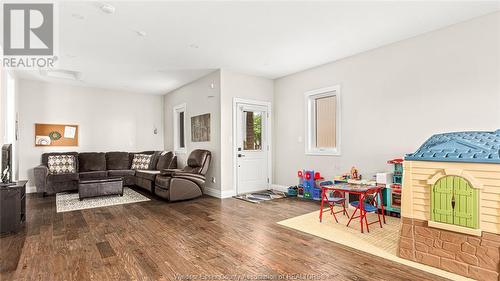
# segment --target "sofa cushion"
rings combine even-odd
[[[193,150],[190,154],[187,161],[187,165],[193,168],[200,167],[203,165],[206,160],[207,155],[207,151],[206,150],[196,149],[198,150]]]
[[[146,170],[150,168],[150,166],[153,155],[143,154],[135,154],[133,159],[132,162],[131,169],[136,170]]]
[[[109,170],[126,170],[130,168],[129,152],[108,152],[105,154],[106,162],[106,169]]]
[[[129,169],[127,170],[108,170],[108,177],[121,177],[123,180],[123,185],[126,186],[131,186],[135,184],[136,183],[135,179],[135,170],[131,170]]]
[[[76,152],[51,152],[47,153],[43,153],[41,159],[42,157],[41,161],[42,165],[48,167],[48,158],[49,156],[64,155],[73,155],[77,161],[78,159],[78,153]],[[78,161],[75,162],[76,170],[77,172],[78,170]]]
[[[79,178],[82,180],[93,179],[97,179],[106,178],[108,175],[107,171],[92,171],[88,172],[80,172],[79,174]]]
[[[79,160],[79,172],[101,171],[105,171],[106,169],[106,162],[105,153],[88,152],[86,153],[80,153],[78,158]]]
[[[161,187],[168,190],[171,178],[172,177],[166,176],[164,176],[158,175],[155,180],[155,185]]]
[[[59,174],[76,173],[76,158],[74,155],[62,154],[60,155],[49,155],[47,161],[47,165],[49,173],[50,174]]]
[[[49,174],[47,177],[47,181],[49,184],[52,183],[59,183],[73,181],[77,181],[79,178],[79,174],[77,173],[67,173],[63,174]]]
[[[160,157],[165,151],[156,151],[152,154],[152,158],[148,170],[156,170],[156,167]]]
[[[142,152],[135,152],[129,153],[129,162],[131,165],[133,161],[133,157],[134,158],[136,154],[143,154],[150,155],[154,154],[155,151],[144,151]]]
[[[172,168],[172,161],[174,160],[174,156],[172,152],[163,151],[160,155],[159,154],[158,160],[155,171],[156,170],[160,170]]]
[[[195,150],[193,150],[190,154],[187,161],[187,166],[183,168],[183,171],[192,173],[203,174],[203,175],[207,172],[211,158],[211,154],[210,151],[199,149]]]
[[[153,181],[155,180],[155,177],[161,173],[161,171],[151,170],[137,170],[135,176],[141,178]]]
[[[137,171],[128,169],[126,170],[108,170],[108,176],[134,176],[136,172]]]

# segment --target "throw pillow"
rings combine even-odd
[[[131,169],[136,170],[145,170],[149,169],[152,158],[153,155],[141,154],[135,154],[133,159]]]
[[[76,172],[75,157],[74,155],[50,155],[52,156],[48,156],[48,163],[47,161],[48,166],[49,174],[57,174],[74,173]]]

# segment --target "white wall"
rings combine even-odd
[[[145,95],[84,87],[79,87],[24,80],[18,80],[19,108],[19,157],[20,179],[30,179],[29,185],[33,185],[33,167],[39,165],[42,153],[49,151],[124,151],[162,150],[164,145],[163,120],[163,96]],[[34,123],[79,124],[79,147],[34,147]],[[154,128],[158,128],[158,134],[154,134]]]
[[[1,65],[0,66],[0,147],[3,146],[4,142],[4,134],[5,136],[4,129],[5,118],[4,113],[5,111],[4,106],[5,98],[4,96],[6,92],[5,87],[5,74],[4,76],[5,71]],[[2,157],[0,152],[0,162],[1,164]],[[0,169],[0,178],[1,178],[3,170],[2,172]]]
[[[453,131],[476,130],[494,130],[500,128],[500,12],[403,41],[315,68],[284,77],[275,81],[274,121],[275,183],[286,185],[297,184],[296,171],[305,168],[315,169],[330,177],[347,171],[354,164],[364,176],[388,169],[386,160],[413,152],[432,134]],[[342,105],[342,156],[305,156],[304,151],[305,119],[304,92],[337,84],[341,85]]]
[[[238,98],[272,102],[274,89],[273,84],[273,80],[264,78],[241,74],[223,69],[221,72],[221,154],[222,161],[221,174],[222,179],[221,184],[222,195],[225,197],[234,194],[235,190],[235,180],[233,174],[233,143],[232,139],[233,135],[233,99]]]
[[[4,132],[5,114],[5,103],[6,87],[5,89],[6,83],[6,78],[5,71],[1,65],[0,66],[0,145],[4,145],[4,137],[5,133]],[[0,162],[1,160],[1,152],[0,154]],[[1,170],[0,173],[1,175]]]
[[[18,99],[18,95],[17,82],[9,71],[4,69],[0,72],[1,78],[0,86],[1,90],[0,97],[0,131],[1,145],[6,144],[12,144],[12,180],[16,180],[19,178],[18,147],[18,141],[16,138],[16,122],[18,111],[19,102]]]
[[[233,133],[232,127],[233,101],[234,97],[266,101],[273,101],[273,80],[241,74],[223,69],[212,73],[165,95],[165,149],[173,151],[173,108],[178,105],[186,103],[186,153],[198,148],[210,150],[213,156],[213,160],[207,176],[207,186],[206,193],[219,197],[226,197],[234,195],[235,190],[234,186],[233,171],[232,137]],[[190,117],[211,112],[211,142],[191,142]],[[182,154],[177,154],[183,166],[188,155]],[[211,182],[213,176],[216,183]],[[215,88],[209,87],[213,83]]]
[[[165,137],[165,149],[174,151],[173,136],[173,108],[178,105],[186,103],[185,124],[185,139],[186,153],[176,153],[180,167],[185,167],[187,158],[192,150],[199,149],[205,149],[211,151],[212,155],[212,161],[207,174],[206,192],[216,196],[220,189],[219,181],[221,177],[220,169],[221,165],[220,152],[220,71],[215,71],[199,79],[165,95],[165,111],[164,115]],[[211,127],[210,142],[191,142],[191,117],[207,113],[210,113]],[[215,178],[215,183],[212,182],[212,177]],[[214,88],[210,87],[213,83]]]

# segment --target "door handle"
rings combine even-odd
[[[238,153],[238,157],[245,157],[245,155],[239,154]]]

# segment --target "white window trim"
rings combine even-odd
[[[305,155],[316,155],[339,156],[341,155],[341,100],[340,85],[336,85],[329,87],[308,91],[304,94],[305,98],[305,110],[306,114],[305,135],[306,136],[305,143]],[[313,145],[315,141],[315,109],[313,101],[317,98],[333,96],[334,94],[336,97],[336,148],[317,148]]]
[[[186,153],[186,121],[187,117],[186,110],[186,104],[184,103],[179,105],[178,105],[173,108],[173,139],[174,149],[175,153],[179,153],[182,154]],[[178,117],[180,112],[184,112],[184,147],[182,148],[179,147],[179,117]]]

